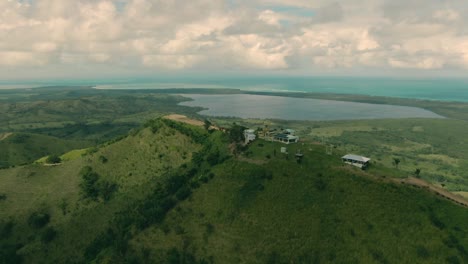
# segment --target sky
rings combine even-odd
[[[465,76],[468,72],[468,2],[463,0],[344,0],[338,1],[310,0],[61,0],[0,0],[0,80],[17,80],[59,78],[104,78],[137,76],[222,75],[290,75],[313,76],[325,75],[394,76]]]

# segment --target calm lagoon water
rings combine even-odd
[[[243,94],[233,95],[214,95],[182,94],[194,100],[181,103],[181,105],[202,107],[208,109],[198,112],[203,115],[213,116],[265,119],[302,120],[342,120],[365,119],[404,118],[444,118],[432,112],[421,108],[400,106],[371,104],[325,100],[293,98],[274,96],[248,95]]]

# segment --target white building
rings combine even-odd
[[[244,130],[245,145],[246,144],[247,144],[255,140],[256,139],[255,130],[251,129],[248,129]]]
[[[344,156],[343,155],[342,159],[344,163],[352,165],[357,167],[363,169],[367,168],[371,159],[363,156],[351,154],[348,154]]]

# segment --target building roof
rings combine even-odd
[[[251,129],[247,129],[243,131],[246,133],[250,133],[249,134],[255,133],[255,130]]]
[[[296,139],[299,137],[295,136],[294,136],[286,134],[279,134],[275,135],[275,138],[284,139],[288,139],[286,140],[292,139]]]
[[[344,156],[343,155],[342,159],[346,159],[353,160],[357,161],[366,162],[370,161],[372,159],[363,156],[352,154],[348,154]]]

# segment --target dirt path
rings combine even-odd
[[[427,189],[436,194],[451,201],[463,206],[468,207],[468,200],[463,197],[450,192],[441,187],[435,186],[423,180],[411,177],[410,177],[406,179],[392,179],[392,181],[397,182],[402,184],[406,184],[418,187]]]
[[[192,125],[199,126],[203,126],[204,124],[204,122],[197,120],[188,118],[187,116],[183,115],[175,114],[171,114],[163,117],[170,120],[172,120],[185,123]]]
[[[1,141],[6,139],[14,133],[2,133],[4,134],[0,134],[0,141]]]
[[[401,184],[405,184],[425,189],[439,196],[449,200],[457,204],[468,208],[468,200],[462,196],[451,192],[441,187],[436,186],[432,184],[421,179],[416,178],[412,177],[402,179],[400,178],[380,177],[376,175],[368,173],[365,171],[357,170],[349,166],[346,166],[338,168],[344,171],[351,172],[362,177],[373,179],[378,179],[385,182],[391,182]]]
[[[191,119],[184,115],[176,114],[172,114],[170,115],[164,116],[163,118],[176,121],[185,123],[196,126],[200,126],[200,127],[204,126],[204,122],[203,122],[199,120]],[[219,130],[219,128],[218,127],[211,125],[210,128],[211,129]]]

